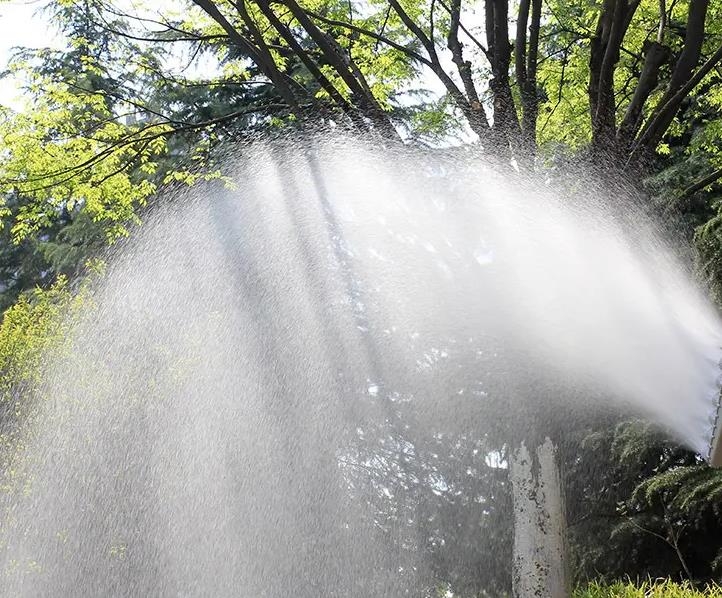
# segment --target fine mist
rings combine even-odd
[[[499,174],[471,155],[447,159],[397,150],[387,153],[341,137],[312,143],[279,142],[246,146],[230,170],[235,189],[209,184],[164,199],[124,247],[110,258],[107,275],[97,286],[89,314],[74,326],[69,352],[48,362],[41,396],[25,398],[34,405],[17,458],[28,476],[4,503],[0,543],[4,595],[341,597],[423,595],[424,546],[379,525],[371,493],[397,498],[409,491],[407,466],[416,454],[415,435],[452,429],[509,443],[562,426],[576,412],[610,407],[650,417],[690,447],[706,455],[715,413],[722,323],[673,251],[648,227],[617,212],[623,201],[582,194],[572,198],[542,185]],[[425,482],[441,493],[450,482],[438,474]]]

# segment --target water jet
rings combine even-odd
[[[410,469],[425,437],[436,442],[454,433],[475,434],[503,447],[522,424],[539,424],[539,412],[550,418],[613,403],[622,411],[649,416],[702,455],[708,445],[710,389],[715,388],[722,333],[720,318],[684,265],[649,224],[633,228],[599,196],[574,196],[552,188],[508,180],[471,153],[450,156],[384,150],[339,135],[310,143],[291,140],[243,147],[231,171],[236,190],[207,186],[181,192],[150,215],[124,248],[109,258],[108,273],[94,293],[95,310],[75,326],[65,353],[49,358],[16,461],[27,476],[4,498],[0,540],[0,563],[8,592],[18,596],[85,595],[234,594],[277,596],[395,596],[426,592],[424,543],[413,533],[421,523],[406,516],[415,484],[442,494],[454,477],[436,472],[432,456],[422,471]],[[394,504],[386,513],[375,507],[381,499]]]

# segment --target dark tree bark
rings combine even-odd
[[[485,12],[486,32],[488,44],[488,57],[491,64],[492,78],[488,83],[493,95],[494,117],[494,124],[493,129],[495,134],[492,139],[496,147],[494,149],[502,155],[518,147],[520,128],[509,78],[512,47],[509,41],[508,20],[508,0],[487,0],[485,4]]]
[[[353,106],[346,100],[338,89],[329,81],[313,58],[301,45],[287,26],[283,24],[272,9],[268,0],[256,0],[257,5],[280,36],[291,48],[321,87],[327,93],[331,99],[344,113],[348,115],[352,123],[363,130],[367,128]]]
[[[348,87],[355,100],[363,112],[385,137],[397,138],[396,132],[385,113],[374,96],[365,78],[337,41],[331,36],[319,29],[310,17],[295,0],[283,0],[283,4],[289,9],[293,16],[308,34],[323,54],[325,59],[334,69]]]
[[[481,128],[486,133],[488,130],[488,122],[481,103],[476,86],[473,79],[472,66],[471,62],[464,59],[463,52],[463,45],[459,40],[459,36],[461,5],[461,0],[451,0],[449,11],[450,15],[450,19],[449,32],[447,38],[447,46],[452,54],[452,58],[463,84],[470,111],[474,120],[480,122],[474,126]]]
[[[656,41],[645,44],[645,61],[635,90],[617,134],[618,146],[624,151],[630,151],[634,138],[642,124],[643,108],[650,95],[657,88],[659,71],[662,65],[668,62],[670,54],[669,48]]]
[[[682,191],[679,199],[685,199],[707,187],[711,186],[722,178],[722,168],[721,168],[714,171],[708,175],[697,181]]]
[[[443,67],[439,58],[434,40],[428,36],[418,24],[410,17],[397,0],[389,0],[390,5],[404,24],[420,42],[428,54],[428,65],[437,76],[466,117],[472,130],[483,140],[489,130],[489,124],[481,102],[475,105],[471,99],[464,95]],[[449,12],[454,12],[452,7]]]
[[[596,155],[607,155],[614,153],[616,134],[616,107],[614,89],[614,75],[620,56],[620,49],[625,35],[639,4],[639,0],[605,0],[591,44],[589,96],[592,131],[592,147]]]
[[[318,21],[332,26],[348,30],[354,33],[366,36],[406,54],[409,58],[428,67],[442,83],[450,96],[461,111],[472,129],[483,140],[489,130],[489,124],[486,112],[482,104],[473,105],[446,71],[440,61],[433,42],[403,9],[398,3],[391,3],[390,6],[421,44],[426,52],[426,57],[407,47],[392,41],[382,34],[365,29],[354,24],[329,18],[323,15],[308,10],[308,14]],[[443,0],[439,1],[444,6]]]
[[[632,156],[643,159],[654,151],[672,122],[684,99],[701,80],[722,58],[722,46],[697,72],[693,71],[699,63],[705,31],[705,21],[710,0],[691,0],[689,5],[686,34],[683,48],[672,74],[667,90],[657,106],[648,119],[638,138]]]
[[[372,129],[389,138],[398,138],[394,128],[350,51],[339,43],[336,33],[344,30],[352,36],[366,36],[403,53],[407,58],[432,70],[489,153],[503,160],[513,156],[519,164],[533,167],[541,91],[537,78],[543,0],[519,0],[513,43],[509,34],[509,0],[484,0],[486,47],[463,25],[463,0],[431,0],[427,24],[410,15],[399,0],[389,0],[387,18],[380,31],[373,31],[350,18],[341,20],[310,11],[296,0],[232,0],[229,4],[237,9],[241,24],[228,22],[214,0],[193,0],[220,25],[231,42],[260,67],[292,111],[299,116],[317,101],[275,63],[272,48],[247,8],[254,2],[290,54],[294,54],[331,101],[323,105],[344,113],[359,130]],[[659,0],[659,26],[644,47],[640,75],[632,75],[624,92],[629,101],[625,108],[617,103],[620,90],[615,87],[615,76],[629,26],[638,9],[641,0],[602,0],[590,46],[588,93],[593,155],[638,169],[655,150],[687,96],[710,70],[722,60],[722,47],[699,69],[709,0],[690,0],[683,48],[675,60],[665,94],[650,115],[646,105],[659,85],[660,73],[671,60],[670,51],[664,41],[668,18],[666,0]],[[486,99],[475,66],[465,45],[467,39],[482,51],[491,69]],[[434,11],[443,7],[449,18],[445,38],[437,39]],[[390,14],[398,18],[393,35],[384,31]],[[448,50],[456,72],[449,71],[443,56],[443,50]],[[331,67],[344,87],[326,75],[323,69]],[[622,107],[625,115],[618,122],[618,113]]]
[[[534,155],[536,148],[536,131],[538,116],[539,94],[536,77],[538,62],[539,35],[542,6],[542,0],[521,0],[517,22],[517,29],[514,50],[515,72],[520,95],[522,112],[521,133],[521,144],[524,152],[530,155]],[[527,26],[529,30],[529,39],[527,45]],[[531,20],[529,23],[530,11],[531,7]]]
[[[291,111],[299,118],[303,117],[301,107],[292,90],[293,82],[279,70],[268,48],[264,45],[257,47],[227,20],[212,0],[192,0],[224,29],[230,40],[240,48],[243,53],[249,57],[275,86],[279,94],[288,105]]]

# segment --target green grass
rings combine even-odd
[[[669,581],[648,581],[641,584],[627,583],[617,583],[610,585],[604,585],[596,583],[592,583],[584,588],[577,589],[573,594],[573,598],[722,598],[722,586],[714,585],[703,588],[694,588],[688,583],[677,583]]]

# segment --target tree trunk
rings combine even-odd
[[[555,449],[550,439],[546,438],[532,455],[523,443],[512,455],[510,462],[510,474],[513,498],[514,523],[513,572],[512,579],[514,598],[566,598],[570,595],[568,573],[566,565],[566,520],[560,474]]]
[[[536,150],[536,131],[539,107],[539,94],[536,77],[538,62],[539,34],[541,23],[542,0],[521,0],[517,20],[517,28],[514,46],[514,61],[516,77],[516,81],[519,91],[522,119],[521,117],[520,154],[517,158],[517,162],[525,161],[533,168],[533,161]],[[528,49],[527,46],[527,27],[529,31]],[[531,9],[531,21],[529,21]]]
[[[623,120],[619,128],[617,136],[620,147],[626,152],[629,150],[642,123],[643,109],[648,98],[657,87],[659,70],[669,59],[670,49],[657,41],[644,44],[645,60],[633,97],[628,106]]]
[[[641,131],[632,156],[636,153],[649,154],[653,153],[671,124],[685,98],[701,80],[703,76],[717,64],[722,57],[722,46],[695,73],[694,70],[701,56],[702,45],[705,37],[704,25],[709,4],[708,0],[693,0],[689,7],[684,46],[671,77],[667,91],[657,105]]]
[[[609,156],[615,153],[616,127],[616,113],[614,76],[622,44],[632,19],[641,0],[605,0],[591,44],[589,93],[592,130],[592,148],[597,156]]]
[[[509,79],[509,69],[511,61],[512,46],[509,42],[508,19],[508,0],[487,0],[485,4],[485,17],[488,54],[492,72],[492,77],[489,82],[489,87],[492,92],[494,112],[494,124],[492,132],[492,142],[497,153],[502,156],[508,154],[512,144],[517,145],[520,134],[520,126],[517,115],[515,103]]]

